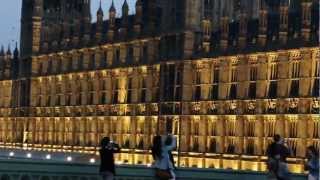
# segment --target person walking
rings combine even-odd
[[[305,169],[309,171],[308,178],[308,180],[318,180],[319,178],[319,151],[313,146],[309,146],[307,149],[307,159],[308,159],[305,165]]]
[[[284,139],[278,134],[273,137],[274,142],[269,145],[267,149],[267,154],[268,158],[267,165],[269,171],[268,178],[270,180],[290,180],[290,175],[286,161],[286,159],[290,154],[290,153],[289,149],[285,146]]]
[[[176,138],[171,135],[166,136],[168,137],[156,136],[155,136],[153,140],[152,155],[155,161],[154,165],[156,169],[156,175],[159,179],[164,180],[175,180],[174,166],[171,158],[169,153],[176,147]],[[171,138],[171,140],[167,140],[167,138]]]
[[[112,142],[109,137],[104,137],[101,141],[101,148],[99,152],[100,152],[100,157],[101,161],[100,168],[100,173],[102,176],[103,180],[113,180],[115,175],[115,170],[114,153],[118,153],[120,152],[120,148],[118,144]]]

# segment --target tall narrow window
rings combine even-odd
[[[255,99],[256,97],[256,88],[257,72],[257,66],[253,66],[251,67],[250,68],[250,79],[249,90],[248,95],[250,99]]]
[[[218,152],[217,151],[217,144],[216,139],[212,138],[211,140],[210,138],[209,152],[214,153]]]
[[[116,79],[114,81],[113,95],[112,99],[113,98],[112,102],[114,103],[112,104],[117,104],[118,103],[118,99],[119,91],[118,93],[119,89],[119,82],[118,81],[120,80]]]
[[[127,58],[126,62],[128,63],[132,63],[133,62],[133,58],[134,54],[133,47],[131,46],[129,46],[127,54]]]
[[[320,91],[319,87],[320,89],[319,84],[320,79],[314,79],[313,89],[312,96],[315,97],[319,97],[319,93],[320,94],[319,92]]]
[[[237,97],[237,77],[236,66],[233,66],[231,69],[231,82],[229,94],[229,98],[232,99],[236,99]]]
[[[131,103],[132,99],[132,78],[128,78],[128,82],[127,93],[127,102],[128,104]]]
[[[292,63],[292,67],[291,76],[294,80],[294,78],[299,78],[300,68],[300,63],[297,61],[296,61]]]
[[[147,45],[144,45],[143,48],[142,62],[145,63],[148,61],[148,49]]]
[[[218,100],[219,88],[218,84],[214,84],[213,86],[212,84],[211,91],[211,99],[214,100]]]
[[[120,49],[118,48],[116,48],[115,53],[115,62],[116,64],[120,62]]]
[[[255,148],[254,141],[253,139],[248,139],[247,142],[246,153],[249,155],[254,155]]]
[[[278,67],[276,63],[272,63],[270,69],[269,79],[270,81],[268,94],[268,98],[276,98],[277,96],[277,85],[278,71]]]
[[[89,61],[89,69],[94,69],[95,67],[96,62],[95,58],[96,58],[95,52],[92,52],[91,57]]]
[[[142,77],[141,84],[141,93],[140,102],[144,103],[145,101],[146,103],[147,86],[146,78],[144,77]]]
[[[106,67],[107,63],[107,51],[101,51],[100,56],[101,57],[100,62],[100,67],[102,68]]]
[[[278,78],[278,67],[276,63],[272,63],[271,66],[270,74],[269,79],[272,80],[277,80]]]
[[[175,81],[174,85],[175,87],[174,91],[175,95],[174,94],[175,98],[175,101],[180,101],[181,99],[181,86],[182,80],[181,73],[178,69],[175,73]]]
[[[201,75],[200,71],[196,71],[195,75],[194,76],[194,91],[193,96],[194,94],[194,98],[193,100],[197,101],[201,99]]]
[[[84,66],[84,55],[82,52],[80,55],[79,63],[78,64],[78,68],[77,66],[78,70],[82,70]]]
[[[291,83],[290,93],[290,97],[298,97],[299,95],[299,80],[292,80]]]
[[[313,84],[312,95],[314,97],[319,97],[320,93],[319,94],[320,88],[319,90],[320,86],[319,88],[320,74],[320,62],[318,59],[315,64],[314,82]]]

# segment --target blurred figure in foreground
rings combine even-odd
[[[307,158],[308,160],[305,165],[305,169],[309,171],[308,180],[318,180],[319,178],[319,153],[317,149],[313,146],[309,146],[307,149]]]
[[[101,141],[100,157],[101,161],[100,168],[100,174],[102,175],[103,179],[104,180],[113,180],[115,175],[115,170],[114,153],[116,153],[120,152],[120,148],[119,145],[111,141],[109,137],[104,137]]]
[[[267,149],[267,154],[268,158],[267,165],[269,172],[268,179],[271,180],[290,180],[290,173],[287,165],[286,158],[290,155],[290,151],[289,150],[285,144],[284,139],[278,134],[273,137],[274,142],[269,145]]]
[[[172,156],[170,156],[171,152],[176,146],[176,139],[175,137],[171,135],[165,136],[163,137],[158,135],[154,137],[153,141],[152,154],[155,161],[156,175],[159,179],[164,180],[175,180],[174,165],[173,166]]]

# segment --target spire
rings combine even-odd
[[[12,54],[11,51],[10,43],[8,46],[7,55],[11,55]]]
[[[114,1],[112,0],[112,2],[111,6],[109,10],[110,14],[112,12],[116,13],[116,9],[114,5]]]
[[[226,3],[223,8],[222,15],[224,17],[228,16],[228,4]]]
[[[136,8],[135,23],[136,24],[140,24],[142,23],[142,19],[143,7],[142,7],[143,5],[141,0],[137,0],[136,3],[135,8]]]
[[[129,7],[127,1],[128,0],[125,0],[122,7],[122,24],[123,26],[127,26],[128,21]]]
[[[288,0],[280,0],[280,6],[288,6],[289,3]]]
[[[97,16],[99,17],[100,16],[104,17],[103,16],[102,4],[101,0],[100,1],[99,8],[97,12]]]
[[[268,13],[267,6],[265,0],[261,0],[261,4],[259,16],[259,29],[258,42],[261,47],[264,47],[266,44],[267,36],[268,20]]]
[[[134,22],[134,31],[136,36],[138,36],[141,32],[141,27],[142,21],[143,11],[142,2],[141,0],[137,0],[135,6],[136,12]]]
[[[128,15],[129,11],[129,7],[127,1],[128,0],[125,0],[122,7],[122,11],[123,15]]]
[[[100,3],[99,8],[97,12],[97,16],[96,31],[96,40],[99,44],[101,42],[102,38],[103,22],[103,16],[104,16],[101,3],[101,0],[100,1]]]
[[[115,27],[116,14],[116,10],[114,5],[114,1],[112,0],[112,2],[111,6],[109,10],[109,26],[108,33],[107,37],[108,35],[108,40],[111,41],[115,40],[114,39]]]
[[[4,56],[5,52],[4,51],[4,47],[5,46],[1,45],[0,56]]]
[[[153,33],[155,32],[155,27],[156,15],[155,11],[156,13],[156,0],[149,0],[148,3],[148,32],[152,34]]]
[[[260,9],[263,10],[267,10],[267,5],[265,1],[266,0],[260,0],[260,5],[261,3]]]
[[[14,58],[17,59],[19,55],[18,44],[16,41],[16,46],[14,50],[14,54],[13,52],[14,55]]]
[[[246,47],[247,33],[248,20],[247,19],[247,13],[246,9],[243,4],[240,5],[240,9],[239,26],[239,34],[238,41],[240,49],[242,49]]]

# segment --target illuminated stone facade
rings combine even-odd
[[[128,7],[125,2],[122,9],[122,18],[115,18],[116,11],[112,5],[109,11],[109,21],[103,21],[103,12],[101,7],[97,13],[97,22],[91,25],[87,10],[91,1],[84,0],[77,4],[52,4],[48,1],[36,0],[24,0],[22,23],[21,58],[17,61],[17,51],[14,57],[3,52],[0,57],[0,70],[4,72],[0,82],[0,146],[7,148],[21,148],[37,150],[96,153],[101,137],[109,136],[123,147],[122,153],[117,156],[117,162],[132,164],[149,164],[153,162],[150,152],[153,135],[171,133],[178,137],[178,147],[174,154],[178,165],[182,167],[248,169],[259,171],[265,170],[266,148],[276,133],[285,137],[294,154],[289,160],[291,170],[295,172],[303,172],[303,160],[308,145],[320,146],[319,95],[320,59],[320,50],[317,46],[318,32],[318,2],[307,1],[289,2],[283,1],[279,4],[274,4],[270,1],[254,1],[250,17],[245,5],[247,1],[222,1],[221,15],[214,13],[217,9],[216,1],[176,0],[174,12],[176,20],[168,24],[168,18],[164,18],[169,13],[165,8],[171,3],[137,0],[135,15],[128,15]],[[74,21],[58,21],[53,18],[66,12],[56,7],[70,7]],[[13,68],[1,65],[7,59],[12,59]],[[26,4],[32,2],[35,8],[28,9]],[[218,16],[219,26],[212,21]],[[196,11],[194,7],[199,7],[200,11]]]

